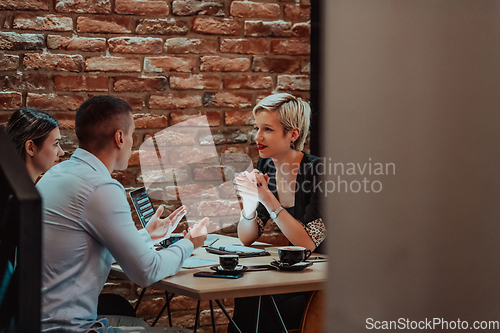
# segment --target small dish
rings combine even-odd
[[[284,271],[301,271],[310,266],[314,263],[310,262],[300,262],[292,265],[275,260],[271,261],[271,265],[278,268],[279,270]]]
[[[243,272],[247,270],[247,266],[237,265],[234,270],[228,270],[221,267],[223,266],[219,265],[214,265],[216,266],[212,266],[209,268],[217,272],[233,273],[232,272],[236,273]]]

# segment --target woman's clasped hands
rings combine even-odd
[[[269,177],[267,174],[263,174],[258,170],[254,169],[252,172],[245,171],[237,175],[234,180],[235,188],[237,193],[243,200],[243,214],[248,217],[255,212],[259,202],[263,201],[265,196],[271,192],[268,187]]]

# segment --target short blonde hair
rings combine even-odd
[[[309,132],[311,112],[310,105],[306,102],[299,98],[287,93],[279,93],[268,96],[263,99],[254,107],[253,112],[254,118],[260,111],[279,112],[279,120],[284,129],[285,134],[289,131],[295,128],[298,128],[300,132],[298,138],[294,141],[295,150],[302,151],[304,146],[305,141]]]

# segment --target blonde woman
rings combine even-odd
[[[250,173],[243,173],[237,176],[234,181],[238,194],[243,198],[243,209],[238,227],[238,235],[243,244],[250,245],[260,237],[266,224],[271,217],[292,245],[301,246],[312,251],[321,252],[321,244],[327,236],[320,209],[320,197],[322,193],[314,190],[319,181],[318,166],[319,158],[302,151],[309,131],[311,110],[309,104],[301,99],[285,92],[268,96],[259,102],[252,111],[255,121],[255,140],[260,156],[256,170]],[[308,292],[274,296],[288,329],[298,328],[303,310],[308,298]],[[235,321],[243,332],[255,331],[258,303],[258,298],[235,299]],[[272,316],[273,310],[265,308],[271,304],[262,303],[260,332],[280,332],[279,322]],[[228,332],[235,332],[234,326],[230,325]]]

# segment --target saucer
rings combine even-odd
[[[238,265],[232,270],[225,269],[220,265],[214,265],[216,266],[212,266],[209,268],[217,272],[221,272],[230,273],[235,272],[233,273],[243,272],[247,270],[247,268],[246,266]]]
[[[280,261],[272,260],[271,265],[276,267],[280,270],[285,271],[301,271],[310,266],[314,263],[310,262],[301,262],[291,265]]]

